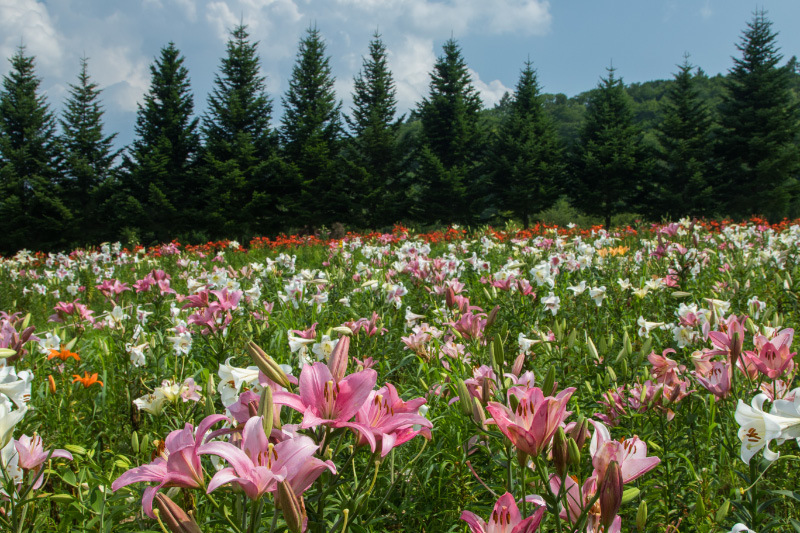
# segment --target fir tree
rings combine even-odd
[[[102,119],[104,112],[99,100],[100,92],[96,83],[91,81],[87,69],[87,58],[82,58],[77,84],[70,84],[70,93],[60,122],[62,129],[62,143],[65,157],[64,168],[66,179],[63,192],[64,201],[73,214],[72,230],[75,241],[85,244],[99,242],[105,238],[113,238],[107,232],[107,228],[100,210],[102,200],[113,177],[114,161],[119,152],[112,147],[116,134],[104,135]]]
[[[786,215],[792,199],[790,194],[797,186],[796,175],[799,161],[797,148],[798,126],[797,106],[790,89],[790,69],[786,66],[778,66],[782,58],[776,43],[777,35],[773,30],[765,12],[761,10],[755,13],[737,48],[742,54],[742,58],[734,58],[734,64],[725,82],[726,89],[720,109],[721,136],[720,149],[721,169],[718,193],[729,215],[743,217],[753,214],[763,214],[774,220]]]
[[[14,252],[21,248],[36,249],[50,249],[65,245],[64,232],[71,221],[71,214],[60,198],[59,148],[56,139],[56,122],[43,95],[38,94],[40,80],[35,74],[34,57],[25,55],[25,48],[21,46],[10,60],[11,70],[3,79],[0,95],[0,249],[5,252]]]
[[[329,58],[325,54],[326,47],[316,26],[307,30],[307,34],[300,42],[296,64],[293,68],[288,90],[283,100],[285,111],[280,132],[289,169],[299,185],[300,195],[295,201],[295,218],[300,225],[315,226],[341,221],[349,207],[349,195],[341,176],[338,159],[342,126],[341,121],[341,103],[337,101],[334,89],[335,80],[331,71]]]
[[[240,25],[233,30],[227,45],[227,56],[221,60],[220,72],[215,79],[215,86],[209,97],[209,110],[203,121],[203,135],[205,139],[204,168],[207,175],[207,223],[213,237],[251,237],[255,231],[266,231],[277,195],[274,172],[277,138],[270,125],[272,104],[265,91],[265,79],[261,76],[256,43],[251,43],[245,26]]]
[[[387,64],[386,49],[377,31],[369,45],[369,56],[364,58],[362,71],[354,78],[353,108],[351,117],[345,117],[352,132],[349,145],[348,161],[350,173],[355,178],[354,191],[354,221],[363,226],[378,224],[382,226],[393,223],[401,213],[401,192],[398,178],[399,167],[396,143],[397,131],[402,119],[395,120],[397,102],[395,84]]]
[[[421,119],[423,146],[419,156],[420,164],[419,174],[424,181],[423,193],[420,200],[426,221],[467,221],[472,216],[468,194],[469,180],[476,173],[475,165],[479,158],[481,135],[478,125],[478,116],[482,104],[458,45],[454,39],[450,39],[443,45],[443,55],[437,59],[432,73],[428,97],[419,104],[418,111]],[[473,187],[470,192],[478,192]]]
[[[501,211],[508,211],[528,225],[531,215],[551,206],[558,196],[565,169],[561,145],[550,117],[545,113],[536,74],[531,62],[527,61],[518,81],[515,92],[503,106],[505,116],[494,144],[491,160],[489,164],[492,177],[492,189],[498,200]]]
[[[658,185],[652,203],[653,213],[671,219],[682,216],[699,216],[710,215],[713,207],[711,180],[712,174],[713,142],[711,134],[712,122],[710,111],[698,91],[692,69],[687,57],[674,76],[674,83],[670,85],[665,97],[661,102],[663,118],[657,132],[661,148],[659,152]]]
[[[589,214],[601,217],[608,229],[613,215],[632,209],[641,194],[645,175],[644,156],[640,140],[641,133],[634,123],[630,99],[625,90],[622,80],[614,77],[615,69],[608,68],[608,78],[602,78],[597,88],[589,97],[585,120],[576,149],[576,160],[575,177],[578,185],[576,202],[579,207]]]
[[[135,129],[137,137],[125,162],[127,173],[125,182],[129,198],[122,204],[130,207],[123,214],[129,224],[137,222],[145,238],[161,242],[193,229],[201,213],[200,196],[197,191],[203,190],[196,181],[196,160],[200,147],[197,118],[193,118],[193,99],[190,89],[188,71],[183,65],[184,59],[172,42],[161,50],[160,56],[151,67],[151,82],[149,91],[144,97],[144,104],[139,105]]]

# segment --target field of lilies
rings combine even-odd
[[[326,240],[299,236],[186,246],[175,242],[148,249],[110,244],[66,254],[21,252],[0,261],[0,531],[261,532],[408,532],[443,533],[799,531],[800,392],[793,340],[800,296],[800,221],[771,225],[755,218],[745,223],[691,221],[613,230],[547,227],[465,230],[457,227],[419,235],[405,229]]]

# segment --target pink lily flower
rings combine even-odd
[[[775,345],[771,342],[766,342],[757,355],[748,351],[752,364],[764,375],[773,380],[779,377],[786,371],[791,372],[794,365],[793,359],[797,352],[790,353],[788,344],[783,343]]]
[[[52,453],[43,449],[43,443],[41,437],[34,433],[34,437],[29,437],[23,434],[18,440],[14,440],[14,446],[17,452],[18,458],[17,466],[25,471],[35,471],[34,476],[38,475],[43,463],[50,458],[63,458],[72,461],[73,457],[68,451],[61,449],[52,450]],[[33,487],[34,491],[43,485],[44,476],[40,476]]]
[[[285,405],[303,414],[302,430],[324,424],[335,428],[348,427],[354,429],[365,437],[374,452],[376,443],[372,431],[363,424],[356,422],[349,422],[363,406],[375,385],[378,373],[370,369],[348,375],[337,382],[326,364],[319,362],[310,365],[304,365],[299,378],[299,395],[281,391],[275,392],[273,397],[275,405]]]
[[[675,361],[667,357],[667,354],[675,353],[675,350],[668,348],[663,351],[661,355],[651,352],[648,356],[648,360],[652,366],[652,372],[658,382],[662,383],[671,384],[677,381],[680,372],[685,371],[685,367],[679,364]]]
[[[376,391],[371,391],[366,401],[356,414],[355,421],[372,430],[376,443],[381,445],[381,457],[385,457],[394,447],[401,445],[420,434],[430,440],[432,423],[419,413],[419,408],[426,403],[425,398],[418,398],[405,402],[401,400],[394,386],[388,383]],[[360,435],[357,445],[364,445],[368,442],[364,436]]]
[[[485,313],[474,314],[470,310],[461,316],[458,321],[448,323],[452,328],[460,333],[466,340],[476,340],[482,337],[487,322]]]
[[[711,369],[705,377],[695,373],[695,377],[700,384],[707,390],[713,394],[718,398],[724,398],[729,395],[731,388],[731,381],[732,367],[728,362],[722,361],[715,361],[711,363]]]
[[[496,424],[500,430],[514,445],[517,449],[531,456],[536,456],[545,451],[558,427],[562,424],[567,415],[566,406],[575,388],[568,388],[562,391],[555,397],[545,397],[538,386],[524,391],[517,389],[508,392],[520,400],[515,412],[505,405],[495,402],[489,402],[487,409],[492,416],[492,422]]]
[[[660,458],[652,456],[647,457],[647,445],[636,436],[624,441],[613,441],[608,430],[602,423],[590,420],[595,429],[590,445],[590,452],[592,456],[592,463],[597,474],[597,479],[603,479],[606,469],[611,462],[615,461],[619,464],[622,475],[623,483],[629,483],[656,467],[660,462]]]
[[[511,494],[507,492],[497,500],[488,523],[470,511],[463,511],[460,518],[468,524],[472,533],[532,533],[537,531],[547,508],[540,503],[532,515],[523,520],[516,502]]]
[[[560,511],[560,517],[570,523],[574,524],[594,497],[598,489],[596,473],[586,480],[581,488],[576,480],[569,476],[564,479],[564,492],[567,505]],[[621,533],[621,518],[617,515],[607,530],[601,530],[601,508],[599,500],[588,511],[586,533]],[[561,494],[562,484],[560,477],[554,474],[550,478],[550,488],[553,495]]]
[[[262,417],[257,416],[249,419],[244,427],[239,448],[228,442],[213,441],[202,445],[198,450],[198,455],[213,454],[225,459],[231,466],[223,469],[215,474],[209,483],[207,491],[209,494],[221,486],[232,483],[241,488],[248,498],[256,500],[268,492],[275,492],[280,481],[289,482],[296,494],[301,494],[317,479],[326,468],[335,474],[337,470],[331,461],[323,461],[312,456],[319,448],[310,437],[299,436],[274,444],[270,443],[265,434],[262,423]]]
[[[311,327],[305,330],[289,330],[295,334],[299,337],[308,340],[316,338],[316,333],[315,329],[318,323],[315,322]]]
[[[183,429],[172,431],[165,440],[165,446],[160,456],[150,463],[129,470],[116,479],[112,484],[112,491],[137,482],[157,482],[157,486],[150,486],[145,489],[142,502],[145,512],[149,517],[154,518],[153,509],[153,499],[158,490],[164,487],[198,488],[204,486],[204,478],[202,466],[198,454],[198,450],[205,435],[213,424],[228,418],[223,415],[212,415],[207,417],[200,423],[193,437],[193,425],[187,423]]]
[[[745,316],[740,319],[734,315],[730,315],[726,320],[721,322],[720,325],[723,331],[711,331],[707,334],[712,343],[717,349],[708,353],[710,355],[726,355],[731,360],[737,360],[742,352],[745,331],[742,323]]]

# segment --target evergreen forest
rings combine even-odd
[[[117,240],[147,245],[176,239],[187,244],[227,238],[246,242],[255,236],[290,232],[313,233],[333,228],[380,229],[399,223],[424,227],[440,224],[503,224],[510,220],[525,226],[562,215],[608,226],[616,221],[764,216],[771,221],[800,216],[800,67],[794,57],[784,58],[767,13],[758,10],[744,28],[728,73],[709,76],[687,56],[679,59],[670,79],[626,84],[621,72],[600,66],[597,86],[573,97],[542,92],[534,61],[522,63],[514,90],[493,107],[485,107],[469,73],[467,61],[456,39],[446,41],[431,72],[427,95],[407,114],[398,113],[395,83],[381,36],[375,32],[353,85],[352,108],[343,109],[321,30],[311,26],[300,41],[287,92],[274,95],[260,72],[258,45],[242,24],[232,30],[207,102],[195,102],[184,56],[173,42],[165,45],[150,67],[150,86],[139,105],[132,144],[119,151],[103,122],[102,89],[91,79],[91,61],[83,58],[61,113],[56,114],[42,92],[34,58],[20,45],[0,88],[0,253],[27,249],[53,251]]]

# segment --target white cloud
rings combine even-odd
[[[60,72],[60,66],[62,58],[62,49],[59,43],[59,36],[52,22],[46,5],[35,0],[0,0],[0,35],[6,36],[0,42],[0,53],[6,58],[11,57],[22,43],[26,47],[26,54],[35,56],[39,67]],[[9,65],[7,61],[0,67],[0,73],[8,73]]]
[[[400,109],[410,109],[426,95],[430,79],[430,72],[436,60],[433,45],[433,40],[419,37],[407,36],[401,45],[389,50],[388,64],[396,83],[398,104]]]
[[[711,6],[710,0],[706,0],[703,6],[700,10],[700,14],[702,18],[706,19],[710,18],[713,14],[713,12]]]
[[[503,84],[500,80],[494,80],[487,83],[480,79],[479,74],[472,69],[468,69],[473,82],[473,84],[480,94],[484,107],[492,107],[497,104],[506,92],[513,92],[513,89],[510,89]]]

